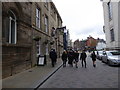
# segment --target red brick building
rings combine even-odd
[[[95,49],[98,41],[96,40],[98,39],[94,39],[94,38],[90,36],[91,37],[88,37],[86,42],[86,46],[91,49]]]

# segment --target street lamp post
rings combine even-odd
[[[51,40],[55,41],[55,45],[54,43],[55,46],[54,47],[58,53],[60,58],[60,45],[59,47],[60,43],[60,35],[62,31],[64,34],[65,29],[66,31],[66,26],[63,27],[57,28],[55,29],[53,26],[51,30],[52,30],[51,33]]]

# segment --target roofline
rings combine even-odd
[[[51,4],[54,6],[57,13],[62,22],[63,23],[62,19],[55,5],[52,0],[51,0]]]

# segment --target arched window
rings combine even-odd
[[[7,36],[7,42],[12,44],[16,44],[17,36],[16,23],[16,17],[14,13],[12,13],[14,12],[10,10],[8,13],[9,13],[9,15],[8,20],[9,18],[8,22],[9,21],[8,25],[9,23],[7,32],[8,33]]]

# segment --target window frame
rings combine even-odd
[[[36,26],[37,28],[41,28],[41,12],[40,8],[36,7],[36,16],[35,14],[36,18],[35,16],[36,22]]]
[[[109,17],[109,21],[111,21],[113,17],[112,8],[112,3],[110,2],[107,3],[108,7],[108,11]]]
[[[49,48],[47,43],[46,48],[46,55],[50,54],[49,53]]]
[[[49,16],[45,15],[44,22],[45,28],[45,32],[48,33],[48,25],[49,27],[48,22],[48,17]]]
[[[9,44],[16,44],[17,43],[17,22],[16,22],[16,16],[15,13],[12,10],[9,10],[9,14],[11,13],[13,15],[13,17],[9,15],[9,26],[8,27],[9,27],[8,33],[10,33],[8,34],[9,36],[8,36],[8,42]],[[12,24],[12,21],[14,22],[14,25]],[[12,30],[13,29],[13,26],[14,26],[14,30]],[[12,37],[14,35],[14,39]],[[14,31],[14,33],[12,33]],[[13,18],[13,17],[15,17]],[[14,40],[14,41],[13,41]]]
[[[37,51],[36,52],[38,57],[41,53],[41,41],[39,40],[40,41],[36,41],[36,47]]]
[[[48,10],[48,3],[49,1],[48,0],[44,0],[44,5]]]
[[[113,27],[110,31],[111,42],[115,41],[115,36]]]

